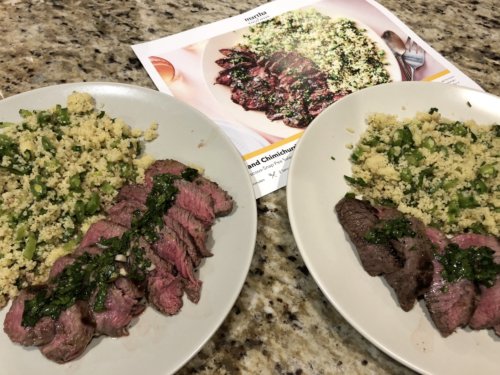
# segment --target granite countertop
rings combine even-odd
[[[326,300],[305,267],[292,235],[287,215],[286,192],[284,188],[258,200],[258,235],[251,269],[240,296],[223,325],[199,353],[180,370],[178,374],[247,373],[311,374],[353,373],[368,374],[412,374],[410,370],[384,354],[360,335]],[[246,11],[266,1],[262,0],[150,1],[96,1],[21,1],[11,0],[0,3],[0,34],[3,42],[0,46],[0,97],[4,98],[39,87],[68,82],[93,81],[113,81],[155,88],[129,45],[172,34]],[[416,0],[409,2],[382,0],[382,4],[392,11],[426,41],[489,92],[500,96],[500,32],[498,3],[494,0],[469,1],[465,0]]]

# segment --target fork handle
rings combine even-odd
[[[409,67],[410,69],[410,80],[413,81],[414,81],[415,74],[415,70],[417,70],[413,67],[411,66]]]
[[[400,54],[395,54],[395,56],[397,60],[400,65],[406,80],[413,80],[412,77],[412,76],[408,71],[408,67],[407,65]]]

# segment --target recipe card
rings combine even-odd
[[[170,94],[203,112],[217,124],[233,142],[246,162],[253,183],[255,195],[259,198],[286,185],[288,170],[296,143],[312,121],[328,106],[348,95],[364,88],[384,83],[410,80],[442,82],[480,89],[478,85],[440,55],[393,14],[374,0],[276,0],[239,15],[156,40],[131,46],[160,91]],[[409,66],[404,64],[392,44],[388,42],[388,35],[404,47],[413,43],[412,51],[421,50],[425,61],[419,61],[418,56],[411,62],[416,66],[413,77]]]

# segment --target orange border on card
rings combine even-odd
[[[267,146],[252,152],[243,155],[243,159],[246,160],[262,154],[268,151],[279,147],[290,142],[300,138],[303,134],[303,131],[292,136],[279,141]]]
[[[432,81],[438,78],[450,73],[450,71],[448,70],[444,70],[440,72],[428,77],[424,78],[423,81]]]

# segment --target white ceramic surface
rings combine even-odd
[[[203,286],[200,302],[195,306],[184,297],[184,306],[178,315],[171,317],[163,316],[151,308],[147,309],[131,327],[129,336],[117,339],[101,338],[94,340],[81,358],[64,365],[58,365],[44,358],[37,349],[12,344],[4,333],[0,332],[0,352],[1,374],[17,375],[34,374],[40,375],[133,374],[163,375],[173,373],[189,360],[215,332],[231,309],[244,283],[253,253],[256,235],[256,203],[247,169],[239,153],[227,137],[211,120],[185,104],[165,94],[152,90],[128,85],[109,83],[77,83],[43,88],[14,96],[0,101],[0,121],[19,121],[19,108],[34,109],[46,109],[59,103],[65,105],[67,96],[73,91],[87,92],[94,96],[98,106],[114,117],[121,117],[134,128],[147,129],[152,122],[159,123],[159,138],[147,145],[146,152],[157,158],[175,158],[183,162],[201,166],[205,169],[205,176],[217,182],[232,195],[236,203],[235,209],[231,215],[218,219],[212,230],[212,248],[214,256],[205,261],[199,273]],[[6,308],[0,311],[0,322],[4,321]]]
[[[264,112],[256,111],[245,111],[243,107],[231,101],[231,96],[230,89],[226,86],[214,84],[216,78],[221,68],[215,62],[216,60],[225,57],[218,51],[222,48],[233,48],[239,43],[243,42],[243,35],[249,33],[249,28],[244,28],[239,30],[223,34],[208,41],[205,47],[202,60],[202,67],[207,86],[209,90],[226,112],[243,124],[263,134],[267,134],[273,137],[286,138],[304,130],[294,128],[287,126],[281,121],[271,121],[265,116]],[[353,20],[360,29],[365,29],[368,37],[373,40],[379,49],[385,52],[386,67],[393,81],[402,81],[400,68],[394,56],[388,47],[383,41],[375,32],[365,25],[357,20]],[[342,18],[342,15],[337,14],[333,14],[326,9],[320,9],[320,11],[334,18]]]
[[[343,177],[351,174],[349,158],[352,151],[345,147],[350,143],[355,144],[364,130],[366,116],[376,112],[393,114],[404,118],[413,117],[417,111],[424,112],[435,106],[447,118],[459,120],[473,119],[480,124],[500,123],[500,98],[486,93],[445,84],[421,82],[402,82],[377,86],[352,94],[331,106],[314,120],[298,143],[290,167],[287,190],[287,200],[292,230],[305,263],[323,292],[334,306],[359,332],[385,352],[418,372],[432,374],[500,374],[498,355],[500,348],[500,338],[488,331],[475,331],[461,329],[444,340],[433,326],[423,303],[417,305],[408,313],[399,308],[388,287],[380,277],[370,277],[361,267],[357,255],[337,219],[334,207],[349,189]],[[345,129],[354,129],[354,134]]]

